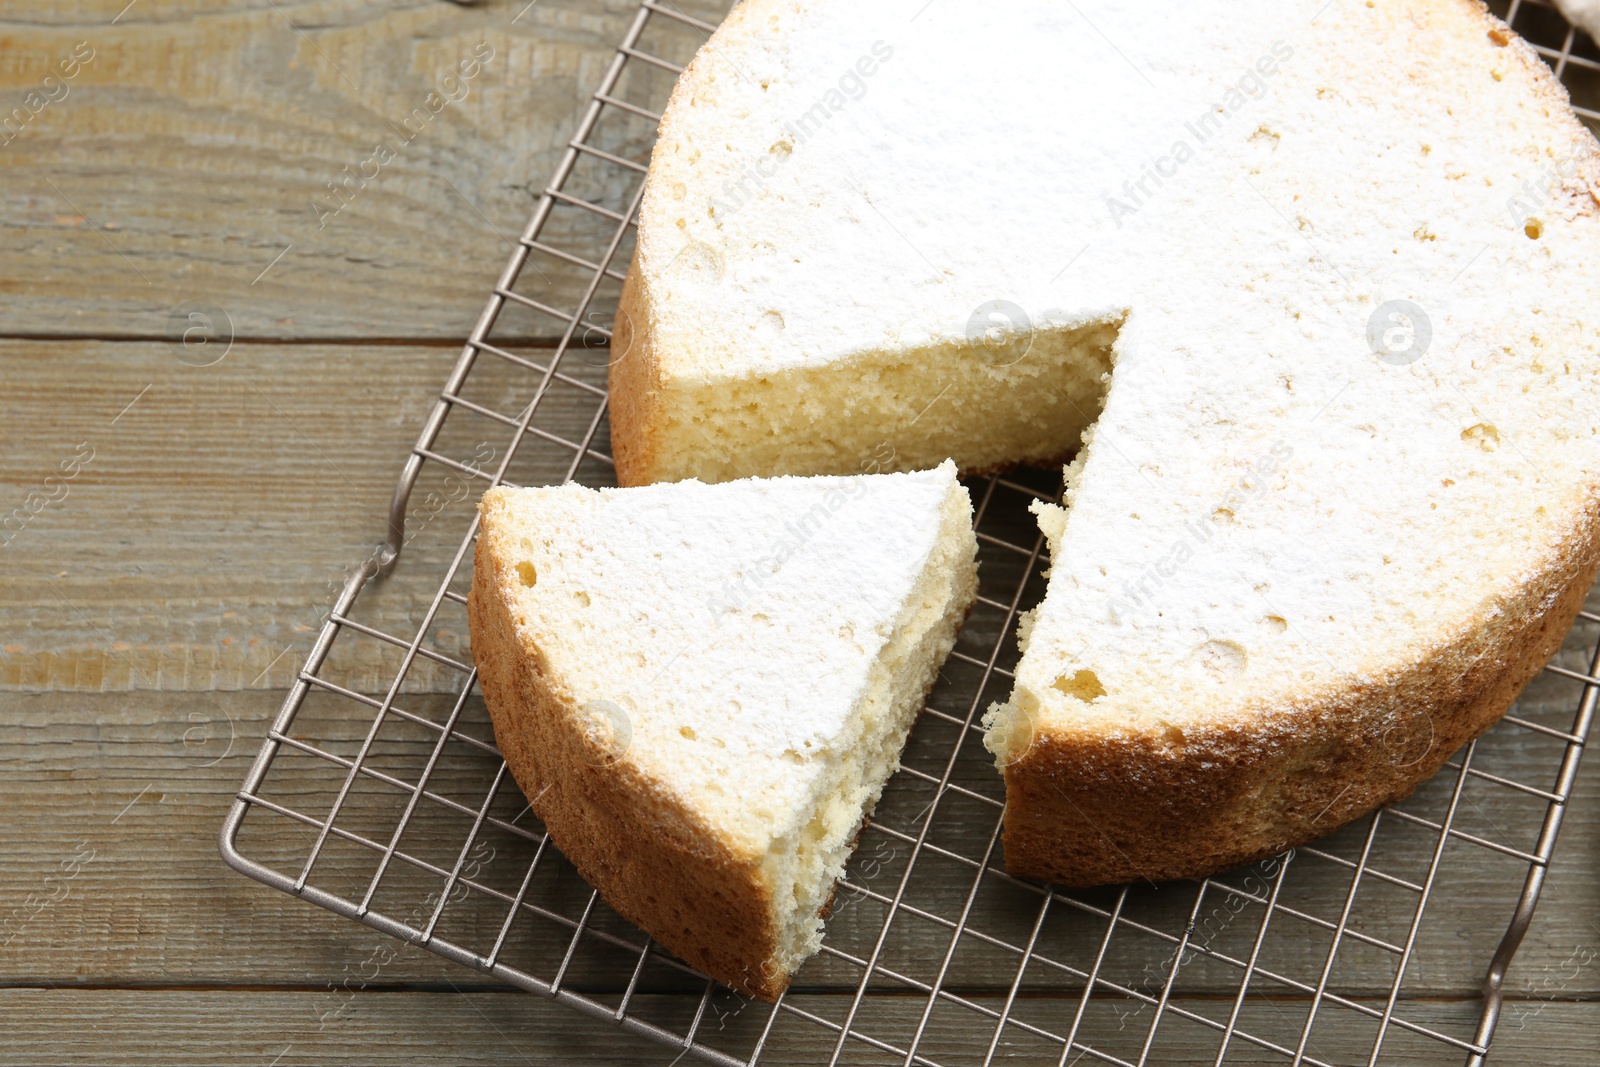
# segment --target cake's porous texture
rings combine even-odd
[[[774,999],[821,941],[821,917],[862,824],[898,763],[909,729],[976,593],[971,503],[948,463],[924,473],[746,480],[714,485],[691,482],[623,490],[591,490],[576,486],[491,490],[483,499],[469,611],[475,663],[496,736],[509,767],[558,847],[616,910],[701,971],[745,993]]]
[[[1025,615],[1013,692],[989,710],[987,740],[1007,780],[1005,859],[1012,870],[1071,884],[1197,875],[1307,840],[1408,791],[1499,716],[1556,645],[1595,574],[1600,467],[1600,154],[1540,57],[1475,0],[1391,0],[1304,6],[1272,0],[1179,3],[940,0],[910,21],[898,7],[827,0],[745,0],[688,69],[665,111],[642,202],[638,246],[622,299],[612,367],[614,453],[624,482],[848,471],[873,453],[914,469],[951,456],[968,471],[1072,455],[1063,502],[1039,509],[1052,564],[1045,600]]]

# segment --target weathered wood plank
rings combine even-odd
[[[8,754],[0,785],[0,853],[8,858],[0,905],[5,974],[32,983],[321,985],[350,978],[403,986],[451,981],[464,988],[482,987],[485,979],[366,928],[243,878],[224,867],[214,849],[219,820],[278,704],[272,694],[50,694],[0,696],[0,751]],[[1576,947],[1600,948],[1600,892],[1589,869],[1600,840],[1600,774],[1582,776],[1544,902],[1511,976],[1514,989],[1546,995],[1591,996],[1600,991],[1600,961],[1565,975]],[[1473,997],[1521,881],[1514,862],[1491,862],[1480,849],[1461,848],[1445,869],[1407,981],[1407,994]],[[968,929],[1018,947],[1025,942],[1041,897],[990,874],[976,898]],[[263,796],[320,818],[326,813],[343,774],[311,757],[291,754],[268,779]],[[917,980],[930,980],[949,943],[949,928],[907,913],[897,920],[885,947],[884,964]],[[428,799],[402,842],[401,850],[447,869],[453,865],[472,819]],[[1315,981],[1328,940],[1306,923],[1280,916],[1260,963],[1300,981]],[[1086,970],[1105,920],[1058,902],[1036,946],[1039,954]],[[260,812],[246,821],[245,854],[296,875],[313,834],[282,817]],[[950,920],[960,913],[973,869],[925,854],[905,902]],[[493,758],[454,742],[443,753],[430,790],[475,812],[484,799]],[[397,862],[373,901],[376,911],[424,927],[443,882]],[[1021,957],[968,934],[947,977],[954,989],[981,989],[1009,985]],[[482,884],[513,894],[533,853],[530,842],[492,829],[468,858]],[[1281,902],[1335,920],[1349,881],[1331,865],[1302,856]],[[530,915],[518,922],[504,958],[548,979],[565,950],[571,929]],[[1171,962],[1172,944],[1130,928],[1119,933],[1106,976],[1138,989]],[[978,804],[941,801],[929,841],[958,855],[980,856],[993,820]],[[876,828],[865,835],[848,877],[865,891],[892,893],[910,849]],[[444,910],[439,935],[484,952],[497,933],[507,908],[475,892]],[[386,842],[406,797],[400,791],[361,778],[339,823]],[[1206,905],[1194,938],[1200,946],[1241,958],[1249,952],[1260,909]],[[846,952],[867,955],[884,911],[872,898],[845,892],[829,922],[829,943]],[[333,753],[352,753],[367,721],[332,702],[307,714],[290,735]],[[1182,932],[1195,887],[1178,883],[1140,890],[1126,905],[1129,916],[1169,934]],[[370,850],[334,842],[311,881],[359,900],[377,863]],[[398,723],[381,734],[372,765],[410,782],[427,756],[431,730]],[[567,977],[581,988],[620,990],[633,959],[586,937]],[[1351,921],[1362,932],[1402,940],[1410,897],[1374,886],[1361,895]],[[590,893],[563,862],[543,864],[530,898],[574,921]],[[1332,983],[1352,994],[1386,984],[1391,965],[1386,954],[1348,942]],[[878,825],[910,829],[930,795],[902,773],[879,810]],[[1491,790],[1468,790],[1485,821],[1531,838],[1529,813]],[[1185,961],[1179,988],[1197,993],[1236,985],[1237,970],[1202,956]],[[1377,867],[1406,875],[1426,859],[1427,836],[1401,834],[1378,850]],[[848,986],[860,971],[824,958],[802,971],[801,988]],[[1078,987],[1074,975],[1035,962],[1024,985],[1040,995]],[[1526,776],[1546,754],[1507,743],[1498,772]],[[699,988],[663,965],[650,966],[643,989]],[[509,782],[489,811],[505,821],[516,820],[525,806]],[[979,790],[993,771],[975,749],[957,776]],[[488,738],[480,707],[469,707],[462,730]],[[435,697],[408,706],[442,720],[449,701]],[[1322,848],[1349,855],[1361,837],[1348,831]],[[620,921],[597,919],[598,927],[633,937]],[[1101,892],[1078,895],[1089,903],[1108,903]],[[926,765],[915,744],[907,765]]]
[[[236,344],[215,366],[188,366],[162,343],[49,342],[49,358],[40,358],[41,342],[0,341],[0,611],[9,621],[0,644],[0,687],[16,689],[197,689],[288,686],[344,577],[382,539],[395,480],[457,352],[454,347]],[[395,577],[363,594],[357,615],[369,625],[410,637],[464,533],[482,482],[431,463],[412,498],[407,545]],[[507,452],[512,431],[488,419],[463,411],[451,418],[438,451],[489,472]],[[363,691],[386,689],[400,653],[358,637],[342,643],[328,676]],[[538,375],[497,360],[486,360],[464,396],[514,417],[531,398]],[[510,474],[536,484],[562,479],[573,452],[529,438]],[[540,426],[587,426],[599,398],[559,384],[540,404]],[[409,690],[451,689],[459,674],[425,659],[408,679]],[[443,616],[433,646],[454,657],[467,654],[464,616]],[[604,372],[573,357],[567,372],[594,381]],[[529,349],[528,358],[548,359],[549,351]]]
[[[328,995],[315,991],[259,991],[0,989],[0,1013],[7,1021],[7,1041],[0,1044],[0,1065],[208,1063],[221,1067],[337,1063],[425,1065],[672,1064],[678,1052],[537,997],[512,991],[362,992],[339,1015],[327,1016]],[[1594,1054],[1593,1004],[1536,1001],[1511,1004],[1512,1015],[1493,1046],[1491,1061],[1499,1067],[1590,1067]],[[993,1019],[963,1009],[939,1010],[930,1021],[920,1051],[938,1063],[982,1063],[994,1031]],[[759,1062],[776,1066],[828,1063],[836,1036],[822,1026],[784,1014]],[[1165,1067],[1210,1067],[1220,1039],[1212,1029],[1176,1020],[1160,1029],[1150,1060]],[[1371,1029],[1354,1019],[1329,1013],[1312,1032],[1309,1054],[1342,1062],[1364,1062]],[[703,1034],[717,1047],[735,1049],[767,1018],[765,1006],[717,1006],[706,1013]],[[859,1029],[881,1040],[905,1042],[917,1023],[921,1002],[905,1000],[873,1005]],[[1395,1033],[1385,1044],[1384,1064],[1456,1066],[1465,1058],[1444,1046]],[[1055,1064],[1059,1050],[1015,1027],[1007,1027],[994,1063]],[[1403,1002],[1401,1013],[1426,1025],[1460,1027],[1472,1010],[1459,1002]],[[686,1028],[698,998],[645,996],[634,1004],[646,1018]],[[1096,1044],[1137,1055],[1149,1020],[1129,1019],[1123,1031],[1094,1033]],[[843,1065],[898,1065],[902,1060],[855,1040],[846,1044]],[[840,1019],[848,1006],[846,997],[794,997],[794,1006],[825,1018]],[[1230,1045],[1229,1064],[1268,1064],[1288,1061],[1237,1038]],[[1284,1001],[1261,1010],[1282,1013],[1278,1028],[1287,1033],[1304,1017],[1304,1004]],[[1211,1016],[1228,1006],[1179,1000],[1176,1007]],[[1002,1010],[1003,1000],[989,995],[975,999],[991,1012]],[[1071,1005],[1057,1004],[1053,1013],[1070,1021]]]
[[[638,6],[631,0],[499,0],[467,7],[430,0],[333,0],[202,5],[180,0],[91,0],[68,9],[47,6],[0,20],[0,149],[0,261],[0,336],[168,337],[172,310],[187,301],[205,301],[225,309],[238,336],[281,338],[464,338]],[[574,173],[574,192],[617,207],[639,177],[623,168],[588,161]],[[585,275],[546,257],[528,279],[529,293],[567,310],[575,306]],[[564,208],[551,217],[549,237],[563,247],[593,249],[613,223],[591,212]],[[598,128],[597,143],[631,159],[648,159],[651,124],[615,113]],[[664,16],[647,44],[681,64],[705,37]],[[670,86],[670,74],[637,64],[618,94],[659,106]],[[558,335],[560,323],[527,313],[510,317],[510,333],[540,337]],[[686,7],[716,19],[719,4]]]

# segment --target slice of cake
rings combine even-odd
[[[632,489],[493,489],[484,495],[469,610],[473,653],[499,745],[514,775],[557,845],[614,908],[683,959],[737,990],[770,999],[786,988],[791,972],[820,945],[823,912],[858,833],[897,763],[909,730],[976,594],[975,543],[968,495],[949,464],[922,473],[674,484]]]
[[[1565,17],[1574,25],[1588,33],[1592,39],[1600,40],[1600,0],[1555,0],[1556,6]]]
[[[1013,695],[993,712],[990,741],[1007,779],[1006,863],[1013,871],[1074,883],[1199,875],[1312,838],[1409,790],[1500,714],[1561,638],[1595,572],[1600,498],[1600,171],[1595,144],[1540,58],[1475,0],[1241,0],[863,4],[832,0],[744,0],[684,74],[661,121],[613,355],[613,447],[624,482],[760,473],[844,471],[885,438],[911,467],[952,455],[965,470],[1077,454],[1064,506],[1043,512],[1053,563],[1046,600],[1031,617]]]

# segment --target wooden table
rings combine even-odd
[[[37,511],[0,534],[0,945],[0,1063],[453,1064],[674,1063],[675,1053],[406,947],[329,1021],[328,990],[387,938],[233,874],[216,854],[219,823],[344,571],[379,541],[394,477],[438,388],[635,6],[627,0],[519,0],[464,8],[432,0],[274,0],[216,5],[185,0],[82,0],[73,11],[14,8],[0,24],[0,96],[27,111],[0,149],[0,488],[5,512],[33,498]],[[1549,1067],[1600,1062],[1600,965],[1553,985],[1547,976],[1579,947],[1600,948],[1600,768],[1582,773],[1543,903],[1509,980],[1520,1013],[1501,1028],[1492,1061]],[[486,42],[494,53],[477,77],[364,186],[329,189],[363,166],[394,120],[422,104],[443,71]],[[1419,998],[1471,1008],[1479,978],[1445,957],[1431,962]],[[233,335],[203,350],[177,342],[194,311]],[[1436,907],[1472,911],[1476,886],[1464,878],[1440,886]],[[830,1045],[819,1032],[814,1046],[784,1048],[774,1062],[816,1062]],[[400,597],[383,609],[402,619],[413,606]]]

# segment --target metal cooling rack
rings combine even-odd
[[[1600,615],[1584,613],[1561,654],[1498,727],[1461,751],[1413,797],[1284,857],[1204,881],[1069,893],[1007,876],[998,863],[1002,786],[978,740],[980,709],[1008,688],[1017,610],[1041,595],[1041,540],[1025,510],[1029,498],[1059,493],[1059,479],[1026,472],[971,482],[982,557],[980,600],[839,888],[823,949],[776,1007],[745,1000],[691,972],[609,911],[535,827],[494,746],[462,640],[476,518],[466,486],[563,481],[614,484],[603,447],[608,323],[627,260],[653,128],[675,76],[713,27],[665,0],[641,3],[424,427],[394,494],[387,543],[347,578],[224,823],[220,845],[228,864],[253,878],[435,953],[719,1065],[753,1064],[773,1050],[831,1048],[828,1063],[1162,1063],[1179,1047],[1212,1063],[1483,1062],[1502,1009],[1502,984],[1540,894],[1600,691]],[[1578,93],[1594,89],[1600,55],[1547,5],[1516,1],[1497,6]],[[1406,996],[1424,971],[1443,965],[1445,985],[1481,973],[1483,999]],[[1476,921],[1428,909],[1442,881],[1471,877]],[[395,634],[357,609],[362,602],[411,604],[413,623]],[[394,568],[402,546],[412,567]]]

